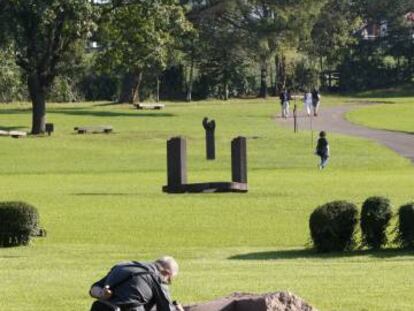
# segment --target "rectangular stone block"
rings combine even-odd
[[[232,181],[239,183],[247,183],[247,145],[245,137],[238,137],[233,139],[231,144],[232,170]]]
[[[168,176],[167,180],[169,188],[187,183],[187,159],[186,142],[185,138],[181,137],[174,137],[167,141],[167,172]]]

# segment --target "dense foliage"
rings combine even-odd
[[[70,69],[76,60],[78,52],[83,52],[82,40],[85,40],[94,28],[93,15],[93,6],[90,1],[82,0],[70,0],[64,2],[56,0],[2,0],[0,8],[0,17],[2,21],[0,31],[5,40],[9,40],[14,51],[16,63],[23,71],[33,108],[32,129],[32,134],[39,134],[45,132],[46,114],[46,108],[45,103],[46,97],[56,77],[60,74],[66,74],[66,70]]]
[[[361,229],[362,234],[363,244],[369,247],[374,249],[378,249],[386,245],[387,241],[387,237],[386,232],[387,228],[392,217],[392,212],[391,205],[389,199],[382,197],[370,197],[364,201],[362,206],[360,223]]]
[[[355,245],[354,234],[358,218],[358,210],[354,204],[346,201],[333,201],[320,206],[312,212],[309,222],[309,226],[314,248],[319,252],[325,252],[342,251],[352,249]]]
[[[398,214],[399,218],[397,230],[397,236],[396,241],[401,247],[406,248],[414,248],[414,202],[411,202],[400,207]]]
[[[0,4],[0,101],[5,102],[30,97],[33,103],[33,132],[42,132],[45,120],[44,101],[113,100],[134,102],[144,99],[200,99],[212,97],[221,98],[276,95],[284,87],[296,90],[303,90],[318,87],[331,90],[354,91],[388,86],[412,81],[414,70],[414,22],[413,17],[414,5],[411,0],[352,1],[342,0],[259,1],[251,0],[216,0],[212,1],[180,0],[134,1],[116,0],[101,1],[73,0],[64,2],[39,0],[21,1],[2,0]]]
[[[36,208],[24,202],[0,202],[0,247],[7,247],[23,245],[27,245],[30,241],[31,236],[39,234],[39,216]]]

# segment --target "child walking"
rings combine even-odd
[[[320,157],[321,161],[319,165],[319,167],[321,170],[325,168],[328,162],[328,161],[330,154],[329,148],[329,144],[326,138],[326,133],[325,131],[321,131],[319,135],[319,137],[316,148],[316,152],[315,153]]]

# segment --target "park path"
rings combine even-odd
[[[312,121],[303,111],[298,112],[298,124],[299,130],[310,130],[311,126],[315,131],[319,131],[323,130],[328,132],[333,132],[347,135],[367,138],[373,140],[390,148],[401,155],[409,159],[414,165],[414,134],[369,128],[354,124],[346,120],[345,114],[352,110],[357,109],[362,106],[373,105],[366,103],[363,104],[360,103],[356,104],[349,104],[333,107],[321,107],[318,117],[312,117]],[[282,119],[279,115],[276,118],[276,122],[285,127],[291,127],[293,131],[293,118]]]

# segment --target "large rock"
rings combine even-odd
[[[318,311],[297,296],[289,292],[276,292],[261,295],[244,293],[235,293],[229,296],[221,298],[205,303],[186,306],[184,307],[185,311]]]

